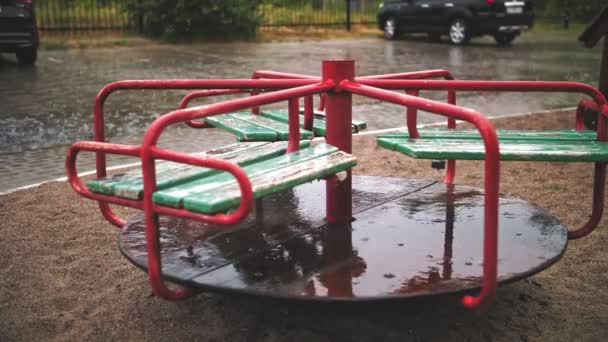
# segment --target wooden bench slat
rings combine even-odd
[[[591,130],[584,130],[580,131],[574,130],[517,130],[500,129],[496,130],[499,140],[536,140],[573,141],[596,140],[597,136],[596,132]],[[473,129],[458,129],[436,128],[419,129],[421,138],[434,139],[482,139],[478,131]],[[379,135],[378,138],[409,138],[408,132],[396,132],[389,134]]]
[[[327,177],[341,171],[347,170],[356,165],[356,157],[341,151],[337,151],[329,155],[322,156],[317,158],[296,164],[292,164],[287,167],[267,172],[251,179],[255,198],[258,199],[315,180]],[[237,207],[240,201],[240,190],[234,181],[230,185],[220,188],[216,188],[199,196],[191,196],[184,199],[184,207],[188,210],[207,213],[213,213],[225,211]]]
[[[204,152],[194,153],[195,156],[223,159],[232,161],[242,166],[284,154],[287,148],[287,142],[248,142],[246,143],[238,143]],[[88,182],[87,187],[93,192],[133,199],[141,199],[143,192],[143,179],[141,169],[137,169],[121,174],[106,177]],[[163,161],[156,161],[157,188],[162,189],[200,177],[216,174],[221,171],[186,164]],[[309,141],[301,141],[300,146],[303,148],[309,146]]]
[[[206,121],[213,126],[223,129],[237,136],[240,140],[255,141],[271,141],[288,140],[289,128],[288,124],[257,115],[246,112],[233,113],[218,115],[206,118]],[[312,132],[304,130],[300,130],[300,139],[308,139],[312,138]]]
[[[287,123],[282,122],[267,118],[260,115],[256,115],[251,113],[232,113],[233,117],[240,119],[276,132],[279,140],[287,140],[289,135],[289,127]],[[300,129],[300,139],[311,139],[314,134],[310,131]]]
[[[256,198],[322,177],[326,176],[351,167],[356,163],[354,157],[340,152],[333,146],[322,143],[296,152],[284,155],[246,166],[243,169],[251,180]],[[227,190],[239,188],[235,180],[229,173],[222,173],[213,176],[199,179],[163,190],[156,192],[153,196],[154,201],[159,204],[174,207],[184,207],[193,211],[209,213],[227,210],[238,204],[240,193],[231,195]],[[338,157],[326,157],[338,153]]]
[[[244,121],[235,117],[231,113],[209,117],[205,119],[208,123],[214,126],[225,130],[237,136],[242,140],[255,141],[278,141],[278,135],[276,131],[257,125],[247,121]]]
[[[277,121],[284,122],[284,123],[288,122],[288,110],[263,110],[260,114],[265,117],[270,118]],[[325,136],[326,132],[326,121],[323,119],[313,118],[313,131],[316,136]],[[352,120],[352,132],[354,133],[358,132],[367,128],[367,124],[365,121],[357,120]],[[300,114],[300,126],[304,128],[304,116]]]
[[[593,141],[553,141],[531,140],[502,140],[500,144],[500,154],[501,160],[514,161],[548,161],[571,162],[601,162],[608,161],[608,143]],[[421,138],[417,139],[401,138],[378,138],[378,144],[383,147],[398,151],[414,158],[429,159],[480,160],[486,159],[483,141],[474,139],[429,139]]]

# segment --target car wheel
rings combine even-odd
[[[514,33],[504,33],[500,32],[502,33],[496,33],[494,36],[496,43],[501,46],[506,46],[511,44],[518,34]]]
[[[467,43],[470,39],[470,35],[469,35],[466,23],[464,19],[459,18],[452,21],[449,28],[449,36],[450,42],[456,45],[462,45]]]
[[[25,49],[21,49],[16,52],[16,54],[17,60],[20,65],[25,65],[29,66],[33,65],[36,61],[37,57],[37,49],[35,48],[27,48]]]
[[[384,24],[384,35],[386,39],[392,40],[396,38],[398,34],[397,26],[397,22],[395,18],[391,17],[387,18]]]

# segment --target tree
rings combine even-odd
[[[126,8],[138,25],[142,33],[170,41],[189,40],[196,38],[219,39],[237,37],[250,37],[254,35],[259,24],[259,19],[256,15],[256,9],[261,0],[126,0]]]

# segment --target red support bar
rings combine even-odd
[[[280,72],[265,70],[256,70],[252,75],[252,79],[299,79],[312,80],[321,81],[320,77],[290,73]],[[260,114],[260,110],[259,107],[255,107],[251,110],[253,114]],[[255,91],[251,91],[251,96],[259,95],[260,91]]]
[[[365,85],[384,89],[399,90],[415,89],[420,90],[441,90],[464,91],[508,91],[519,92],[523,91],[542,92],[566,92],[583,93],[591,97],[600,107],[606,104],[606,99],[603,94],[591,86],[586,84],[575,82],[549,81],[489,81],[469,80],[465,81],[461,80],[391,80],[363,79],[358,82],[363,85]]]
[[[306,79],[320,81],[321,79],[320,77],[316,76],[304,75],[300,74],[280,72],[265,70],[258,70],[253,73],[252,78],[255,79],[263,79],[261,78],[270,79]]]
[[[595,102],[598,108],[603,108],[607,103],[606,99],[600,91],[589,85],[576,82],[550,81],[473,81],[451,80],[447,81],[437,80],[387,80],[365,79],[360,81],[361,84],[384,89],[399,90],[415,89],[418,90],[438,90],[461,91],[499,91],[522,92],[562,92],[581,93],[590,96]],[[608,128],[599,122],[604,120],[608,116],[608,112],[601,110],[598,119],[598,140],[605,141],[608,139],[607,133]]]
[[[377,75],[366,76],[360,77],[356,77],[354,81],[358,82],[365,80],[380,79],[384,80],[397,79],[421,79],[438,78],[442,78],[450,80],[454,79],[453,75],[447,70],[441,69],[436,69],[432,70],[428,70],[409,72],[389,74]]]
[[[404,80],[438,78],[443,78],[447,80],[454,80],[453,76],[449,71],[441,69],[437,69],[435,70],[431,70],[410,72],[360,77],[354,79],[357,81],[375,79],[391,80],[399,79]],[[407,122],[409,134],[414,137],[420,137],[416,127],[417,125],[417,110],[408,108]],[[453,184],[456,171],[456,160],[448,160],[446,174],[444,181],[447,184]],[[448,90],[448,103],[455,105],[456,103],[456,93],[452,90]],[[452,118],[448,118],[448,128],[452,129],[456,127],[456,121]],[[417,89],[408,94],[417,96],[419,95]],[[412,135],[414,131],[416,134]]]
[[[288,117],[289,135],[288,133],[289,140],[287,149],[286,153],[291,153],[299,150],[300,140],[300,129],[299,106],[299,98],[292,98],[288,100]]]
[[[314,115],[314,105],[313,98],[312,96],[308,96],[304,98],[304,124],[303,128],[306,130],[313,131]]]
[[[470,307],[477,307],[491,300],[495,295],[497,284],[498,229],[499,171],[500,164],[498,139],[494,128],[490,121],[480,113],[473,110],[439,102],[406,95],[362,85],[347,81],[342,81],[339,86],[353,93],[405,106],[410,106],[434,113],[470,122],[478,129],[484,142],[486,151],[485,167],[484,224],[483,270],[482,291],[477,297],[467,296],[463,297],[463,305]]]
[[[179,108],[182,109],[187,108],[189,102],[196,98],[216,96],[236,94],[245,93],[245,90],[237,89],[218,89],[214,90],[204,90],[196,91],[189,93],[183,97],[179,104]],[[187,121],[186,124],[193,128],[208,128],[213,127],[206,122],[192,121]]]
[[[588,99],[583,99],[577,104],[576,121],[576,130],[581,130],[585,129],[584,120],[584,113],[587,111],[592,111],[599,114],[599,108],[596,103]]]
[[[320,101],[317,110],[322,111],[326,110],[325,109],[326,103],[326,96],[325,94],[321,94],[320,97]]]
[[[406,110],[406,122],[408,130],[409,136],[412,138],[421,138],[417,128],[417,108],[408,106]],[[419,90],[407,90],[405,94],[412,96],[419,96]]]
[[[448,160],[447,163],[446,176],[445,174],[444,182],[447,184],[453,184],[456,173],[456,160]],[[456,105],[456,92],[451,90],[448,93],[448,103],[452,105]],[[456,129],[456,119],[449,117],[448,120],[448,129]]]
[[[594,171],[594,180],[592,209],[592,213],[587,223],[580,228],[568,232],[568,238],[572,240],[581,238],[591,233],[599,224],[603,215],[605,199],[606,167],[607,163],[596,163]],[[599,111],[598,116],[598,141],[608,141],[606,134],[608,130],[608,123],[605,118],[608,114],[608,105],[603,105]]]
[[[72,188],[79,194],[84,197],[95,200],[107,207],[107,203],[111,203],[115,204],[139,209],[143,209],[143,204],[139,201],[135,201],[116,197],[93,193],[87,187],[83,185],[78,175],[77,166],[77,157],[80,151],[98,152],[111,153],[139,157],[141,149],[140,146],[135,146],[96,142],[86,141],[82,141],[74,144],[68,149],[65,162],[65,165],[68,181]]]
[[[597,226],[600,222],[603,215],[604,206],[606,175],[606,163],[596,163],[594,173],[594,182],[592,208],[592,214],[588,222],[579,229],[568,231],[568,240],[574,240],[584,237],[591,233]]]
[[[352,94],[349,92],[340,91],[339,86],[326,94],[326,142],[348,153],[352,153]],[[351,222],[352,218],[352,182],[351,171],[348,170],[345,178],[341,180],[337,177],[331,177],[326,180],[326,219],[328,223],[343,224]],[[323,61],[323,80],[327,82],[331,80],[337,84],[344,81],[353,81],[355,73],[354,61],[350,60],[344,61]]]

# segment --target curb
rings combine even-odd
[[[500,116],[489,117],[489,120],[515,118],[525,116],[549,113],[550,112],[563,112],[576,110],[576,107],[567,107],[565,108],[561,108],[538,111]],[[6,195],[14,192],[38,187],[49,182],[62,182],[67,181],[67,176],[19,187],[2,192],[0,192],[0,196]],[[353,135],[353,137],[383,134],[395,132],[407,129],[406,125],[400,127],[363,132]],[[138,163],[127,164],[119,165],[107,168],[107,171],[114,171],[141,165]],[[445,123],[431,123],[427,124],[420,124],[416,126],[419,128],[433,127],[436,126],[442,125]],[[95,174],[96,170],[90,170],[78,174],[79,177]],[[320,141],[325,139],[320,137],[318,138],[314,138],[313,141]],[[457,123],[462,123],[463,121],[458,120]]]

